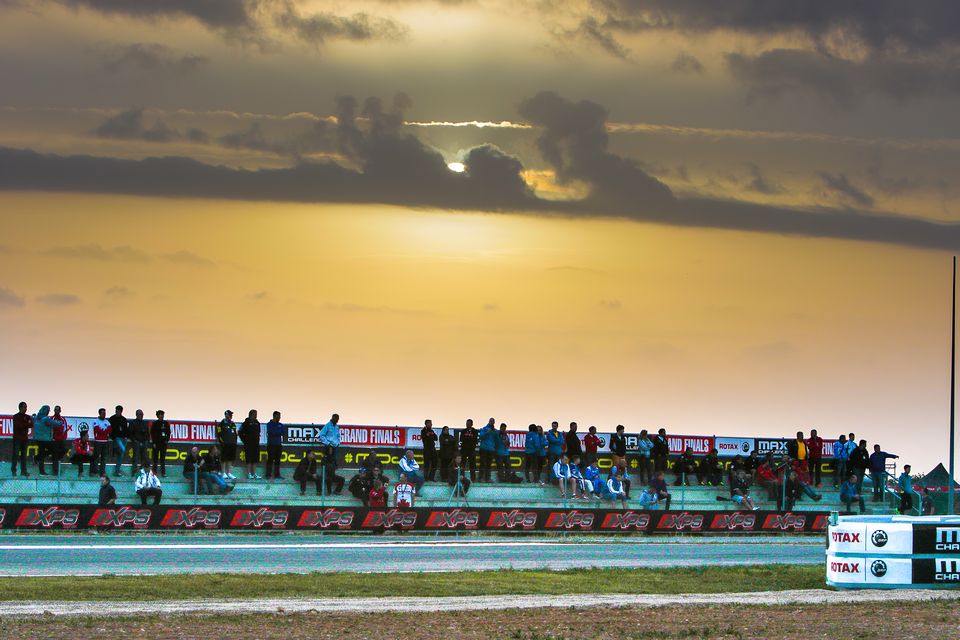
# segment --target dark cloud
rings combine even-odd
[[[330,39],[342,39],[355,41],[376,40],[400,40],[407,34],[407,27],[389,18],[375,17],[365,13],[356,13],[350,16],[339,16],[329,13],[319,13],[308,15],[301,15],[291,2],[285,10],[277,14],[274,19],[276,24],[283,30],[292,34],[305,43],[319,45]]]
[[[410,99],[401,93],[389,104],[370,98],[361,104],[350,96],[338,99],[337,122],[323,132],[327,142],[344,158],[344,163],[300,161],[288,168],[248,170],[209,165],[188,158],[170,157],[127,160],[100,157],[42,155],[33,151],[0,148],[0,189],[90,192],[271,201],[378,203],[407,206],[489,211],[496,210],[588,217],[604,216],[682,226],[730,229],[881,242],[936,249],[960,250],[960,225],[849,209],[800,210],[719,200],[675,198],[669,188],[645,172],[638,162],[609,152],[605,108],[589,101],[571,102],[553,93],[541,93],[518,106],[521,114],[540,129],[537,145],[559,182],[585,184],[590,194],[582,200],[557,202],[538,199],[523,180],[523,167],[518,160],[487,144],[474,148],[463,154],[464,173],[450,171],[443,156],[418,139],[402,132],[404,110],[410,107]],[[821,178],[834,193],[861,207],[872,207],[872,199],[840,175],[827,174]],[[772,189],[759,172],[752,176],[758,188]],[[196,263],[184,254],[177,261]]]
[[[266,3],[261,0],[170,0],[154,1],[132,0],[58,0],[60,4],[76,8],[85,8],[105,14],[123,15],[132,18],[154,20],[152,19],[192,18],[211,29],[229,29],[252,28],[255,22],[255,13],[259,7]]]
[[[35,299],[38,303],[49,306],[71,306],[79,304],[82,300],[77,296],[72,294],[58,293],[52,293],[39,296]]]
[[[762,194],[769,195],[781,193],[783,189],[778,185],[771,182],[765,177],[758,166],[753,163],[748,163],[748,169],[750,174],[746,184],[747,189]]]
[[[0,308],[5,307],[23,307],[25,304],[25,299],[8,288],[0,287]]]
[[[685,52],[681,52],[674,60],[671,65],[672,70],[683,73],[691,73],[700,74],[704,72],[704,67],[700,60],[694,56]]]
[[[582,19],[576,28],[565,31],[562,35],[569,39],[580,39],[596,46],[616,58],[625,59],[629,58],[629,51],[606,29],[601,25],[595,17],[590,16]]]
[[[106,248],[98,244],[81,245],[52,247],[43,251],[43,255],[65,258],[118,262],[143,263],[150,261],[150,256],[141,250],[125,245],[110,248]]]
[[[186,250],[179,250],[179,251],[163,255],[162,258],[167,261],[176,264],[204,268],[211,268],[215,266],[214,262],[208,259]]]
[[[128,140],[140,140],[159,143],[171,142],[185,138],[195,142],[202,142],[206,140],[206,134],[200,130],[192,129],[185,134],[169,127],[162,120],[158,120],[148,127],[144,123],[144,110],[140,108],[134,108],[109,117],[90,132],[94,135],[101,138]]]
[[[101,59],[104,69],[113,73],[128,70],[138,72],[164,71],[178,73],[191,73],[208,62],[208,57],[195,55],[176,55],[168,46],[157,43],[135,43],[127,45],[120,45],[98,49],[97,53]]]
[[[860,188],[851,183],[845,174],[841,173],[819,172],[819,176],[823,184],[829,191],[838,196],[846,203],[852,203],[857,206],[868,208],[873,206],[874,200],[870,195]]]

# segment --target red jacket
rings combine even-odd
[[[771,481],[775,481],[778,479],[777,476],[769,465],[764,463],[758,467],[757,472],[757,477],[759,481],[763,481],[767,482]]]
[[[368,507],[386,507],[386,489],[382,487],[378,490],[375,488],[371,489],[368,496]]]
[[[65,417],[61,415],[59,418],[55,416],[53,418],[61,425],[54,429],[53,437],[54,441],[65,441],[67,437],[69,428]]]
[[[805,442],[807,449],[807,458],[813,460],[818,460],[822,459],[823,443],[823,439],[818,436],[807,439]]]
[[[92,455],[93,451],[92,445],[88,439],[85,443],[82,438],[78,438],[73,441],[73,449],[75,455]]]
[[[32,416],[28,414],[22,414],[18,413],[13,416],[13,439],[19,441],[28,441],[33,424]]]
[[[109,441],[112,430],[112,428],[108,422],[103,421],[102,426],[99,420],[94,421],[93,433],[94,437],[94,441],[101,442],[105,442]]]
[[[589,454],[596,454],[600,445],[602,444],[601,438],[593,434],[588,433],[584,438],[585,452]]]

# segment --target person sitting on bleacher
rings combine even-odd
[[[222,461],[218,447],[214,445],[200,457],[199,466],[199,477],[208,494],[227,493],[231,491],[234,487],[233,482],[223,473],[222,466]]]
[[[580,491],[581,496],[583,499],[587,499],[587,494],[592,492],[592,483],[588,482],[584,477],[581,468],[581,456],[577,455],[574,455],[571,461],[570,467],[571,477],[575,482]]]
[[[382,482],[376,480],[370,490],[365,504],[371,508],[385,508],[387,505],[387,501],[386,490]]]
[[[415,490],[419,493],[425,481],[419,471],[420,467],[416,461],[412,450],[406,450],[404,457],[400,458],[399,465],[402,473],[406,475],[406,479],[414,486]]]
[[[658,502],[658,491],[653,487],[645,487],[641,492],[639,498],[640,509],[651,509],[655,508]]]
[[[596,460],[594,460],[583,472],[585,483],[589,483],[590,490],[597,499],[601,498],[603,482],[601,474]]]
[[[315,483],[317,496],[322,494],[322,476],[317,473],[317,463],[315,453],[310,451],[300,461],[293,474],[294,480],[298,482],[300,486],[300,496],[305,495],[307,483],[311,481]]]
[[[89,430],[85,423],[80,427],[80,436],[73,441],[73,454],[70,461],[78,466],[78,478],[82,477],[83,473],[83,463],[90,463],[92,467],[93,456],[93,447],[88,438]],[[89,474],[92,478],[95,474],[93,469],[91,469]]]
[[[704,457],[700,464],[700,470],[698,474],[698,480],[701,485],[705,483],[711,486],[723,486],[723,480],[722,475],[723,465],[719,460],[717,449],[711,449],[708,455]]]
[[[149,466],[143,465],[135,483],[136,492],[140,497],[142,505],[147,505],[147,497],[153,497],[153,506],[159,505],[162,495],[161,484],[159,479]]]
[[[567,498],[567,487],[569,486],[572,499],[579,499],[577,492],[578,483],[576,479],[573,475],[572,467],[566,454],[563,454],[559,460],[554,464],[552,472],[554,477],[558,480],[560,488],[560,494],[562,498]]]
[[[624,485],[620,478],[619,467],[612,467],[610,476],[605,485],[605,497],[610,500],[615,500],[620,499],[622,508],[627,509],[626,495]]]
[[[401,473],[399,477],[399,482],[394,486],[395,502],[396,508],[412,508],[414,503],[414,498],[416,491],[415,486],[409,482],[405,473]]]
[[[674,486],[680,486],[685,483],[689,487],[691,478],[697,471],[698,467],[692,448],[688,446],[682,454],[674,468],[676,475]],[[703,484],[698,474],[697,480],[699,484]]]
[[[374,485],[372,467],[366,467],[362,466],[354,476],[350,480],[347,486],[350,494],[360,501],[364,506],[368,506],[369,494]],[[301,472],[299,465],[294,477],[297,478],[297,474]],[[318,494],[321,492],[318,487]]]
[[[751,496],[744,490],[740,488],[735,488],[731,496],[731,499],[737,506],[751,510],[757,510],[760,508],[755,505]]]

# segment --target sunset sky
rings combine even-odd
[[[0,0],[0,413],[13,413],[17,402],[59,404],[72,416],[119,403],[182,418],[211,419],[226,409],[281,409],[287,421],[324,421],[334,410],[352,424],[451,424],[492,416],[513,426],[553,421],[697,434],[781,436],[815,427],[826,438],[853,431],[925,471],[948,456],[951,257],[960,246],[960,4],[953,0],[823,2],[819,0],[393,0],[340,2],[284,0]]]

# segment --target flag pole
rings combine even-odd
[[[956,348],[956,285],[957,257],[953,255],[952,302],[951,347],[950,405],[949,455],[948,507],[947,511],[949,515],[955,514],[955,490],[954,486],[955,470],[955,390]]]

